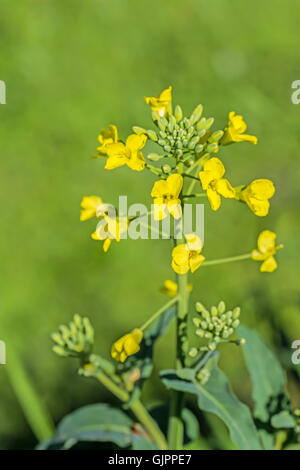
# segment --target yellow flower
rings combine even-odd
[[[113,345],[111,351],[111,357],[117,361],[124,363],[128,356],[136,354],[140,349],[140,343],[143,337],[143,332],[139,329],[135,328],[134,330],[118,339]]]
[[[127,139],[125,144],[121,142],[114,143],[107,145],[106,150],[108,157],[106,162],[105,169],[111,170],[124,165],[125,164],[133,170],[140,171],[144,169],[145,165],[145,161],[142,152],[140,151],[144,146],[148,137],[142,134],[142,135],[131,134]]]
[[[172,90],[172,86],[169,86],[168,88],[164,90],[156,97],[144,97],[146,103],[150,106],[152,110],[158,113],[160,117],[162,117],[166,115],[171,113]]]
[[[165,218],[170,213],[175,219],[179,219],[182,215],[181,206],[181,202],[179,198],[180,193],[183,185],[183,177],[179,174],[172,174],[165,180],[160,180],[154,183],[152,190],[151,195],[154,199],[154,220],[161,220]]]
[[[249,208],[253,211],[255,215],[260,216],[265,216],[269,213],[270,204],[268,200],[273,196],[275,192],[275,188],[273,182],[267,179],[260,179],[252,181],[246,188],[241,190],[239,194],[237,194],[237,198],[247,204]]]
[[[97,196],[89,196],[87,197],[83,197],[81,204],[80,220],[83,221],[87,220],[96,216],[97,211],[102,204],[103,206],[103,202],[101,198]]]
[[[98,225],[95,232],[92,233],[91,237],[95,240],[99,240],[103,241],[104,239],[103,248],[104,252],[107,252],[113,240],[120,241],[123,233],[127,231],[128,225],[128,219],[124,217],[122,218],[112,218],[106,215],[104,215],[103,219]]]
[[[221,145],[226,145],[235,142],[241,142],[246,141],[257,145],[258,140],[256,136],[248,135],[243,133],[246,131],[247,127],[246,123],[245,123],[242,115],[236,115],[234,111],[229,113],[229,120],[223,137],[221,141]]]
[[[251,255],[253,260],[263,261],[260,267],[260,272],[273,272],[277,267],[277,263],[273,255],[275,255],[277,250],[284,247],[283,245],[275,246],[276,233],[266,230],[261,232],[258,238],[258,248],[253,250]]]
[[[169,296],[170,297],[175,297],[177,294],[178,290],[178,286],[176,282],[166,279],[168,280],[165,280],[163,285],[161,289],[160,288],[161,292]],[[192,284],[189,283],[187,287],[188,292],[191,292],[192,290]]]
[[[102,130],[98,137],[99,143],[101,144],[98,148],[97,146],[97,151],[98,151],[101,157],[107,155],[107,146],[111,144],[119,142],[118,141],[118,134],[117,127],[114,125],[110,125],[108,129],[102,129]]]
[[[207,193],[208,198],[212,209],[215,211],[220,207],[221,201],[221,195],[226,198],[235,198],[235,192],[227,179],[223,178],[225,173],[225,169],[223,163],[216,157],[214,157],[204,163],[204,171],[199,171],[199,177],[201,181],[202,187]]]
[[[202,243],[200,239],[197,235],[193,234],[187,234],[185,236],[187,243],[185,244],[181,244],[175,247],[172,252],[172,266],[174,270],[177,274],[186,274],[190,269],[192,273],[196,271],[204,261],[205,257],[200,254],[202,249]]]

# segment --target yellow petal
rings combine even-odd
[[[175,247],[172,252],[172,257],[175,263],[180,266],[184,266],[184,265],[188,264],[189,256],[189,252],[188,248],[186,244],[180,244]]]
[[[190,268],[192,273],[196,271],[201,265],[204,262],[205,258],[203,255],[199,254],[196,254],[191,256],[189,262]]]
[[[138,135],[134,134],[130,135],[129,135],[126,141],[126,147],[129,151],[134,153],[143,148],[147,140],[147,136],[143,134]]]
[[[258,141],[257,137],[252,135],[242,134],[238,136],[236,136],[236,142],[241,142],[245,141],[256,145]]]
[[[260,271],[263,272],[273,272],[277,267],[278,266],[276,261],[274,257],[272,256],[268,258],[261,264]]]
[[[173,199],[168,201],[168,209],[171,215],[176,219],[180,219],[182,215],[181,201],[178,199]]]
[[[177,199],[178,198],[182,188],[183,184],[183,177],[179,174],[171,174],[167,179],[167,183],[169,190],[170,195]]]
[[[218,179],[222,178],[225,173],[225,169],[223,164],[221,160],[217,157],[213,157],[204,163],[204,171],[206,172],[210,172],[213,177],[213,179]]]
[[[157,198],[162,197],[167,194],[168,194],[169,188],[168,184],[166,180],[159,180],[154,183],[151,193],[151,196]]]
[[[212,209],[215,211],[219,209],[221,202],[221,198],[219,194],[213,189],[209,187],[207,190],[207,196],[210,203]]]
[[[272,254],[275,253],[275,243],[276,235],[275,233],[268,230],[264,230],[266,231],[261,232],[258,238],[258,248],[260,252],[264,254],[272,252]]]
[[[251,197],[255,197],[255,198],[260,200],[269,199],[273,196],[275,192],[275,188],[273,182],[267,179],[257,179],[250,183],[246,189],[247,190],[251,193]]]
[[[111,144],[107,146],[107,152],[108,158],[106,162],[105,169],[111,170],[126,164],[128,157],[126,151],[125,145],[122,143],[117,143],[115,144]]]
[[[200,252],[202,248],[203,245],[201,240],[196,234],[192,233],[193,234],[185,234],[185,238],[187,242],[187,247],[189,251],[196,251]]]
[[[253,198],[247,198],[246,202],[249,208],[253,211],[255,215],[262,217],[267,215],[269,211],[270,205],[269,201],[267,200],[260,200]]]
[[[83,221],[96,216],[97,209],[101,204],[102,206],[103,202],[101,198],[97,196],[90,196],[86,197],[83,197],[82,201],[81,202],[81,207],[82,209],[80,215],[80,220]]]
[[[215,184],[216,191],[221,195],[226,198],[234,198],[235,196],[235,192],[231,185],[227,179],[226,179],[223,178],[216,181]]]
[[[165,279],[163,286],[160,290],[161,290],[161,292],[169,296],[170,297],[174,297],[177,295],[178,287],[176,282],[167,279],[166,281]]]
[[[112,239],[108,238],[104,241],[103,245],[103,249],[105,253],[107,252],[112,242]]]
[[[145,167],[145,165],[146,163],[144,158],[142,152],[136,152],[138,153],[133,153],[131,154],[131,158],[126,162],[128,167],[136,171],[142,171]]]
[[[154,220],[162,220],[168,216],[168,206],[167,204],[162,201],[164,201],[163,198],[156,198],[155,200],[154,198],[153,211],[153,216]]]
[[[189,265],[188,261],[186,264],[178,265],[173,259],[172,261],[172,267],[175,272],[175,273],[180,274],[186,274],[189,270]]]
[[[172,111],[171,110],[172,92],[172,88],[170,85],[168,88],[164,90],[156,97],[144,97],[144,98],[146,102],[152,109],[152,110],[157,112],[161,117]]]

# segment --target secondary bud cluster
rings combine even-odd
[[[51,337],[55,344],[53,347],[53,351],[60,356],[65,356],[82,358],[88,356],[92,351],[94,340],[94,330],[88,318],[84,318],[77,314],[76,314],[68,326],[62,325],[59,327],[59,331],[52,334]]]
[[[208,341],[206,345],[201,347],[199,351],[215,350],[218,343],[223,342],[227,342],[229,338],[240,324],[239,315],[240,317],[240,308],[237,307],[227,312],[225,304],[222,300],[217,306],[212,306],[209,312],[200,302],[196,302],[196,310],[199,315],[193,318],[193,322],[196,328],[195,335]],[[189,353],[193,358],[198,352],[197,348],[192,348]],[[240,341],[235,343],[240,344]]]

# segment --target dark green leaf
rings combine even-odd
[[[105,404],[96,404],[83,407],[68,415],[62,420],[58,427],[55,435],[51,443],[52,445],[56,443],[64,443],[62,448],[69,448],[81,441],[91,441],[112,442],[116,444],[120,447],[126,447],[131,445],[132,441],[132,434],[131,429],[133,422],[125,413],[120,410],[115,409]]]
[[[271,402],[276,412],[276,404],[274,398],[284,394],[284,388],[286,381],[286,376],[274,354],[265,344],[256,332],[242,325],[239,329],[239,338],[245,338],[246,342],[243,348],[247,365],[253,385],[253,390],[252,394],[255,405],[254,415],[262,421],[266,423],[269,419]]]
[[[161,374],[162,382],[169,388],[175,390],[191,393],[198,397],[198,405],[201,410],[212,412],[222,419],[229,429],[232,439],[241,450],[250,449],[248,450],[262,449],[250,412],[247,406],[239,401],[233,394],[230,389],[228,381],[225,375],[215,366],[212,368],[210,377],[207,383],[204,385],[196,381],[188,381],[180,378],[174,370],[164,371]]]

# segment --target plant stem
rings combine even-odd
[[[131,410],[142,424],[151,436],[161,450],[165,450],[168,448],[166,440],[164,435],[156,423],[143,405],[140,400],[135,400],[131,406]]]
[[[176,296],[168,302],[150,317],[139,329],[143,331],[144,330],[158,317],[166,310],[177,302],[179,298],[179,296]]]
[[[252,255],[250,254],[252,253],[247,253],[249,254],[240,255],[232,257],[223,258],[209,261],[204,261],[204,262],[201,266],[201,267],[204,266],[216,265],[226,263],[238,261],[246,259],[250,259]]]
[[[161,450],[167,450],[167,443],[165,437],[155,421],[153,419],[144,406],[140,400],[136,400],[128,406],[134,414],[147,431],[153,440]],[[127,391],[125,390],[117,384],[109,377],[101,371],[97,371],[96,377],[107,389],[123,402],[128,402],[130,397]]]
[[[177,325],[176,329],[177,333],[176,358],[176,368],[177,370],[185,366],[185,356],[188,349],[187,324],[188,306],[188,278],[187,274],[177,276],[178,290],[179,297],[177,307]],[[182,418],[182,412],[184,401],[184,393],[176,391],[172,391],[171,396],[170,412],[168,432],[168,445],[170,450],[175,450],[182,449],[183,445],[183,440],[184,428]]]

